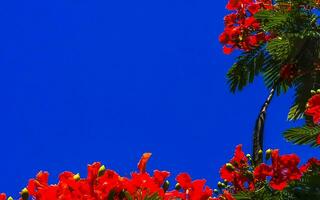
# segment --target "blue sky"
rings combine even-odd
[[[0,132],[1,136],[0,155],[0,190],[16,197],[18,193],[39,170],[48,170],[51,174],[51,181],[55,182],[58,174],[66,169],[86,176],[86,165],[94,161],[100,161],[124,175],[135,169],[142,152],[152,152],[153,156],[148,166],[148,170],[159,169],[171,171],[173,175],[186,170],[195,178],[206,178],[210,186],[215,187],[220,166],[231,158],[236,145],[242,143],[246,152],[251,153],[251,137],[254,122],[261,105],[268,93],[260,79],[236,95],[229,93],[225,75],[228,69],[234,61],[235,55],[227,56],[223,54],[217,37],[223,29],[223,16],[228,12],[224,9],[226,1],[203,0],[199,1],[183,0],[139,1],[65,0],[45,1],[36,0],[24,1],[0,1],[0,10],[1,33],[0,41]],[[280,132],[293,125],[286,121],[286,114],[292,99],[292,91],[285,95],[274,99],[270,108],[267,122],[265,143],[267,147],[280,148],[283,153],[295,152],[305,159],[319,152],[308,147],[295,146],[285,142]]]

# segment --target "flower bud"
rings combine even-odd
[[[230,171],[233,171],[234,170],[234,166],[230,163],[226,163],[226,169]]]
[[[316,89],[318,90],[315,92],[320,93],[320,89]]]
[[[218,195],[219,193],[220,192],[216,189],[214,189],[213,193],[214,191],[214,194]]]
[[[29,192],[28,192],[27,188],[26,188],[22,189],[23,190],[19,193],[21,194],[21,199],[24,200],[28,200],[29,196]]]
[[[73,178],[75,181],[79,181],[80,179],[81,178],[79,173],[78,173],[74,175]]]
[[[310,94],[316,94],[316,91],[314,90],[309,91],[312,93]]]
[[[261,156],[262,156],[263,152],[261,149],[258,151],[258,155]]]
[[[123,189],[122,189],[119,195],[120,199],[124,199],[126,196],[126,191]]]
[[[170,182],[167,180],[163,183],[163,186],[162,187],[165,192],[169,189]]]
[[[218,183],[218,187],[221,189],[226,187],[227,186],[223,183],[219,181]]]
[[[180,190],[181,188],[180,184],[178,182],[175,186],[175,190]]]
[[[244,176],[248,178],[249,180],[253,180],[254,176],[252,172],[248,171],[244,173]]]
[[[11,196],[6,199],[8,200],[14,200]]]
[[[103,165],[99,168],[98,173],[98,177],[103,176],[106,170],[106,169],[105,165]]]
[[[246,154],[246,157],[250,160],[251,159],[251,155],[250,154]]]
[[[269,160],[271,156],[272,151],[273,150],[269,149],[267,150],[266,151],[266,160]]]

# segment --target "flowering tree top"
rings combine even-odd
[[[54,184],[49,184],[49,173],[41,170],[34,179],[30,179],[26,187],[21,191],[19,200],[33,199],[38,200],[239,200],[254,200],[258,199],[269,200],[281,199],[286,200],[311,200],[320,199],[320,160],[311,157],[305,164],[300,164],[300,158],[295,154],[281,155],[279,149],[269,149],[262,152],[263,128],[267,108],[275,92],[279,95],[291,88],[295,90],[295,97],[288,115],[289,120],[304,119],[305,123],[303,127],[289,129],[284,134],[285,138],[295,144],[308,144],[314,147],[320,146],[320,32],[317,12],[320,7],[320,2],[316,0],[228,0],[226,7],[231,13],[224,17],[225,28],[219,38],[223,46],[223,53],[229,54],[236,50],[242,52],[227,74],[231,91],[240,90],[253,81],[256,76],[260,75],[264,78],[266,86],[272,90],[262,107],[255,126],[254,143],[258,143],[259,151],[254,151],[254,155],[246,154],[242,151],[242,145],[237,146],[232,158],[220,168],[220,174],[222,181],[218,182],[216,189],[208,187],[205,179],[193,180],[189,174],[184,172],[176,175],[174,187],[167,180],[171,173],[167,171],[154,170],[152,174],[148,173],[147,165],[152,153],[143,154],[137,166],[138,170],[131,173],[130,177],[121,176],[115,171],[107,168],[98,161],[88,166],[87,175],[83,177],[78,174],[67,171],[61,173],[58,182]],[[1,192],[0,200],[14,200]]]

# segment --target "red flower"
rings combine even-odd
[[[125,178],[123,182],[123,187],[130,193],[132,197],[136,197],[140,196],[145,197],[152,194],[157,193],[162,196],[164,195],[164,191],[163,190],[159,185],[159,184],[155,182],[153,178],[147,173],[133,173],[131,174],[132,178],[130,179]]]
[[[251,190],[254,188],[254,184],[252,179],[250,178],[250,174],[248,162],[248,159],[242,150],[242,145],[238,145],[235,151],[234,156],[230,161],[230,163],[224,165],[220,170],[220,174],[221,178],[228,181],[232,183],[235,188],[236,191]]]
[[[180,173],[176,178],[176,180],[184,190],[188,190],[186,189],[191,188],[192,184],[192,180],[189,174],[185,173]]]
[[[253,3],[248,6],[248,10],[251,14],[255,15],[254,14],[258,12],[261,8],[262,7],[260,3]]]
[[[226,200],[236,200],[229,192],[225,190],[223,196],[224,196]]]
[[[220,167],[220,176],[221,178],[230,182],[234,182],[235,177],[236,173],[235,171],[227,168],[225,164],[221,169]]]
[[[290,82],[297,76],[298,72],[295,64],[287,64],[283,66],[282,67],[280,71],[280,78],[283,80],[289,81]]]
[[[97,178],[99,169],[101,167],[101,163],[99,162],[94,162],[94,163],[90,165],[89,164],[87,168],[88,172],[87,179],[90,183],[91,182],[93,181]]]
[[[261,164],[255,168],[254,173],[254,178],[258,181],[262,181],[266,180],[267,175],[268,176],[272,176],[273,172],[272,174],[272,167],[269,166],[263,163]]]
[[[150,153],[144,153],[141,158],[138,164],[138,168],[140,172],[140,173],[144,173],[146,170],[146,165],[152,154]]]
[[[5,193],[1,193],[0,196],[0,200],[6,200],[6,194]]]
[[[253,0],[229,0],[229,1],[226,7],[229,10],[236,10],[248,4],[253,2]]]
[[[93,186],[93,190],[95,195],[99,197],[98,199],[107,199],[111,192],[112,191],[116,193],[117,194],[119,194],[123,188],[122,182],[122,178],[115,172],[112,170],[106,170],[103,175],[96,178],[95,182]],[[87,191],[88,188],[86,188],[87,185],[79,185],[85,187],[80,187],[78,190],[84,192],[82,193],[87,193],[88,189]]]
[[[98,161],[88,166],[88,174],[86,178],[81,178],[78,174],[76,175],[71,172],[64,172],[60,174],[58,183],[53,185],[48,185],[48,180],[49,176],[48,172],[39,172],[35,179],[31,179],[27,187],[30,197],[39,200],[101,200],[110,199],[112,194],[112,199],[117,200],[123,199],[124,191],[134,199],[143,199],[157,193],[161,199],[168,200],[180,199],[185,200],[207,200],[212,199],[213,190],[206,186],[205,185],[206,180],[198,180],[192,181],[190,175],[183,173],[177,176],[177,180],[183,188],[183,191],[165,191],[162,187],[165,181],[171,173],[164,171],[155,170],[152,177],[146,171],[146,164],[151,155],[150,153],[145,153],[141,158],[138,165],[139,172],[133,172],[129,178],[122,177],[112,170],[105,169]],[[5,200],[5,194],[0,194],[0,200]]]
[[[288,183],[294,180],[298,180],[301,178],[302,174],[298,168],[297,165],[299,164],[300,160],[298,156],[294,154],[290,154],[281,156],[279,156],[279,151],[277,150],[273,150],[271,155],[272,159],[272,164],[273,165],[269,166],[265,164],[261,164],[257,166],[254,172],[254,177],[255,175],[256,180],[262,181],[266,179],[267,176],[271,176],[271,179],[269,183],[270,187],[276,190],[282,190],[286,187]]]
[[[238,15],[234,13],[232,13],[230,14],[225,16],[224,19],[225,25],[226,27],[230,27],[230,26],[232,27],[236,22],[237,24],[238,16]]]
[[[284,189],[287,185],[288,182],[294,180],[298,180],[300,179],[302,175],[300,171],[297,166],[299,164],[300,160],[298,156],[294,154],[290,154],[281,156],[279,156],[279,151],[277,150],[273,150],[272,153],[272,163],[273,173],[272,178],[270,182],[270,185],[273,189],[280,190]]]
[[[228,36],[224,31],[219,37],[219,41],[224,44],[228,42]]]
[[[170,175],[170,172],[164,171],[154,170],[153,176],[154,180],[154,182],[156,182],[160,187]]]
[[[268,9],[268,10],[273,8],[271,1],[247,0],[229,0],[229,1],[226,7],[228,10],[232,10],[234,12],[224,17],[225,26],[225,30],[219,37],[219,41],[224,44],[223,49],[224,54],[230,54],[235,49],[240,49],[246,51],[248,51],[260,45],[260,44],[269,40],[270,36],[264,32],[261,28],[260,23],[254,18],[254,14],[263,9]]]
[[[308,162],[300,167],[300,171],[303,173],[306,173],[310,168],[315,167],[320,167],[320,160],[319,160],[315,158],[311,158],[307,161]]]
[[[225,192],[218,197],[219,198],[214,198],[211,200],[236,200],[231,194],[231,193],[226,190],[223,191]]]
[[[239,168],[243,168],[248,166],[248,159],[242,150],[242,145],[237,145],[236,148],[234,155],[234,157],[229,161],[233,164],[239,167]]]
[[[40,184],[46,186],[48,185],[49,175],[49,173],[45,171],[46,172],[41,171],[37,174],[36,178],[39,183]]]
[[[180,173],[176,178],[177,181],[185,192],[186,192],[188,199],[193,200],[206,200],[213,195],[213,190],[206,186],[205,188],[205,185],[206,181],[204,180],[196,180],[192,181],[191,176],[186,173]]]
[[[49,174],[50,173],[41,171],[36,175],[36,179],[30,179],[27,187],[29,194],[34,195],[36,194],[37,190],[40,190],[44,188],[48,187],[48,180]]]
[[[251,17],[247,17],[244,21],[244,22],[243,26],[247,28],[251,28],[251,27],[255,29],[259,29],[260,28],[260,24],[252,15]],[[262,33],[264,34],[262,31],[260,34]],[[258,39],[262,39],[264,38],[260,38]]]
[[[317,94],[313,96],[308,100],[307,107],[306,111],[305,109],[305,114],[313,117],[313,122],[316,124],[320,123],[320,94]]]
[[[177,199],[185,200],[187,198],[186,195],[187,197],[186,193],[180,192],[176,190],[174,190],[172,191],[166,192],[164,198],[164,200],[179,200]]]

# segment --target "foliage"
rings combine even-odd
[[[253,82],[254,78],[259,74],[263,77],[268,88],[275,87],[277,94],[285,93],[289,88],[295,89],[295,99],[288,115],[288,120],[296,120],[302,118],[306,103],[311,95],[307,92],[320,86],[320,73],[318,69],[320,47],[320,36],[319,27],[317,23],[318,16],[314,12],[318,7],[315,1],[297,0],[277,1],[273,4],[273,9],[260,9],[254,16],[261,26],[261,31],[268,35],[272,38],[258,45],[258,46],[242,52],[227,74],[229,86],[232,92],[243,89],[248,84]],[[294,65],[294,69],[284,71],[285,66],[289,64]],[[291,73],[290,77],[288,77],[288,73]]]
[[[305,164],[298,168],[299,159],[295,154],[279,155],[278,150],[267,150],[265,163],[255,166],[252,164],[250,155],[245,156],[241,149],[241,146],[238,146],[232,159],[220,169],[221,178],[224,179],[224,184],[219,183],[222,190],[227,190],[233,194],[234,199],[239,200],[308,200],[320,199],[320,160],[312,158]],[[271,157],[271,165],[266,164]]]
[[[287,130],[283,133],[285,138],[289,141],[299,145],[306,144],[313,146],[319,146],[319,144],[317,144],[317,139],[320,132],[320,126],[316,125],[317,126],[312,126],[304,125],[306,126],[293,128]]]

